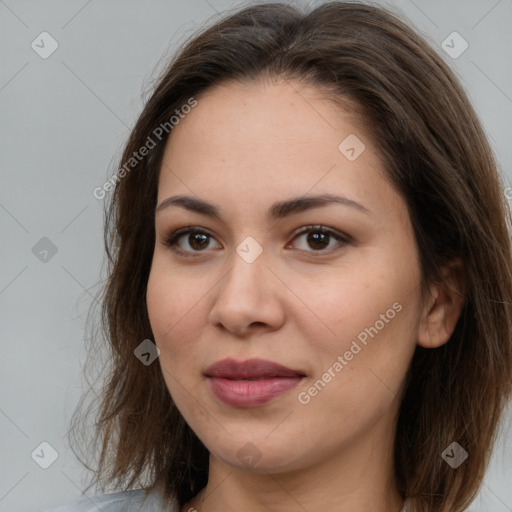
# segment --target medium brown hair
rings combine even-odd
[[[330,2],[306,13],[291,5],[272,3],[245,7],[214,24],[186,42],[157,81],[123,150],[122,165],[145,145],[150,135],[193,97],[200,101],[200,94],[213,85],[229,81],[244,83],[264,79],[297,80],[328,92],[334,99],[355,105],[384,164],[387,176],[407,203],[415,236],[424,285],[442,278],[441,267],[459,257],[464,262],[466,286],[465,304],[451,339],[440,348],[428,349],[417,346],[407,377],[397,424],[395,444],[395,469],[401,494],[412,499],[419,512],[457,512],[466,509],[479,490],[512,385],[512,270],[510,236],[510,215],[496,163],[480,122],[457,78],[429,44],[394,13],[380,7],[357,3]],[[143,365],[134,355],[135,348],[145,339],[154,339],[147,313],[146,291],[155,242],[154,215],[159,177],[166,136],[117,181],[106,211],[105,246],[108,259],[108,279],[101,296],[102,316],[101,328],[108,346],[106,379],[96,403],[98,407],[94,441],[101,447],[93,483],[125,490],[138,485],[151,490],[157,484],[163,485],[166,499],[176,496],[182,506],[207,484],[209,452],[186,423],[169,395],[159,364]],[[470,455],[456,470],[449,466],[440,455],[454,441]],[[95,359],[98,349],[93,343],[90,356]]]

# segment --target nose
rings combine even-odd
[[[209,317],[210,325],[230,332],[240,337],[246,337],[257,332],[271,331],[279,329],[284,321],[283,296],[284,292],[282,283],[268,267],[268,262],[264,251],[257,259],[250,263],[244,260],[238,253],[234,252],[230,262],[230,269],[221,280],[215,291],[214,302]]]

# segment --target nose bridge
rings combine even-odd
[[[243,332],[252,324],[264,324],[276,328],[283,318],[283,313],[277,298],[272,290],[274,286],[272,280],[276,278],[266,267],[269,263],[268,254],[258,242],[250,237],[246,237],[236,248],[230,258],[229,265],[229,270],[220,283],[210,315],[210,321],[214,324],[221,324],[229,330]]]
[[[227,292],[243,293],[244,297],[239,297],[239,300],[247,301],[258,297],[261,287],[265,287],[265,282],[269,277],[264,265],[268,264],[268,251],[264,251],[263,246],[250,236],[244,239],[236,248],[230,262],[230,270],[226,278],[227,282],[224,291]]]

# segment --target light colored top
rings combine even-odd
[[[127,491],[92,497],[84,497],[77,500],[54,509],[43,511],[44,512],[151,512],[181,512],[178,501],[173,502],[171,508],[165,509],[163,504],[161,492],[156,488],[145,498],[145,492],[141,489]],[[406,500],[402,509],[400,512],[413,512],[410,509],[410,501]]]
[[[91,497],[84,496],[79,499],[55,508],[43,512],[144,512],[179,512],[180,508],[177,499],[172,503],[171,508],[164,508],[161,492],[155,487],[152,492],[147,495],[143,489],[132,490]]]

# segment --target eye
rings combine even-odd
[[[181,228],[175,231],[167,238],[163,240],[163,244],[172,248],[172,250],[179,254],[189,257],[195,257],[193,253],[202,252],[209,248],[209,241],[214,238],[204,229],[197,227],[190,227],[186,228]],[[188,250],[187,245],[193,250]],[[185,235],[189,235],[186,238]]]
[[[199,227],[184,227],[175,231],[169,236],[163,239],[162,243],[167,246],[171,247],[173,251],[186,257],[191,257],[202,256],[198,253],[204,252],[210,248],[210,243],[214,237],[207,231]],[[341,247],[350,243],[349,237],[340,234],[330,229],[325,228],[320,225],[306,226],[302,231],[295,235],[293,242],[304,235],[308,235],[305,239],[306,244],[313,250],[309,250],[303,247],[298,249],[309,252],[316,252],[329,253],[333,251],[325,251],[326,248],[331,249],[337,245]],[[334,240],[338,244],[330,244]],[[290,247],[290,243],[286,247]]]
[[[294,240],[298,239],[304,235],[308,236],[304,239],[307,246],[306,248],[303,247],[299,249],[311,252],[333,252],[331,251],[325,251],[326,248],[331,249],[337,245],[343,246],[350,243],[349,237],[343,236],[332,230],[325,228],[320,225],[315,225],[313,226],[309,226],[305,228],[297,234]],[[330,246],[330,244],[333,240],[338,242],[338,244],[334,244]],[[314,251],[309,251],[307,247],[312,248]]]

